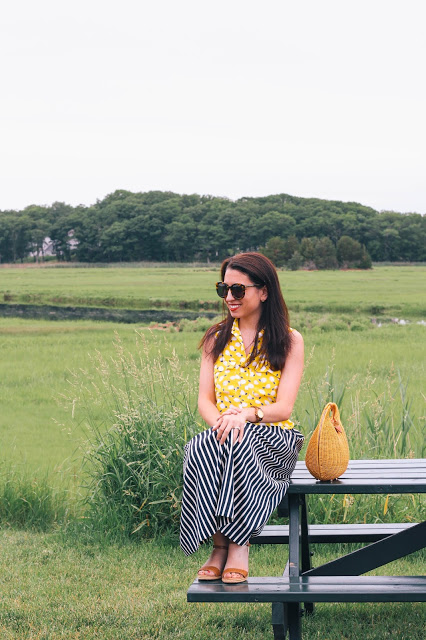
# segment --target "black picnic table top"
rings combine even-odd
[[[297,462],[295,470],[292,475],[288,494],[315,494],[338,493],[343,494],[348,493],[367,494],[426,493],[426,459],[379,459],[377,460],[351,460],[346,471],[339,479],[327,482],[319,481],[312,477],[305,465],[304,461]]]

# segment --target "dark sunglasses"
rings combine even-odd
[[[259,288],[264,285],[258,285],[254,284],[250,285],[246,285],[237,283],[229,285],[223,282],[217,282],[216,285],[216,289],[218,296],[222,298],[226,298],[229,290],[231,291],[233,298],[238,300],[244,298],[246,288],[251,287],[255,287]]]

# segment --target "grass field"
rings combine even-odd
[[[187,604],[186,592],[206,554],[205,548],[186,559],[175,543],[145,542],[139,545],[110,545],[82,544],[75,540],[63,540],[59,535],[4,531],[0,535],[0,578],[2,597],[0,609],[0,633],[2,640],[205,640],[272,639],[271,606],[266,604]],[[364,603],[360,604],[318,604],[314,616],[302,618],[303,640],[389,640],[424,640],[425,606],[419,603]],[[251,571],[253,575],[280,575],[287,559],[287,547],[251,547]],[[394,575],[412,575],[421,573],[425,560],[419,552],[407,559],[392,563],[391,570]],[[333,558],[323,546],[315,545],[315,563],[321,563]]]
[[[0,401],[2,409],[0,416],[1,459],[3,464],[12,462],[31,470],[77,473],[81,454],[80,446],[84,440],[83,426],[71,421],[70,411],[62,406],[61,397],[70,393],[71,372],[93,368],[91,357],[98,350],[108,359],[114,352],[113,339],[117,331],[126,349],[134,349],[138,329],[148,336],[153,348],[157,342],[167,355],[174,348],[179,356],[187,355],[185,367],[195,381],[193,401],[195,407],[199,352],[196,348],[202,334],[198,332],[168,332],[125,325],[79,321],[75,322],[55,322],[12,319],[0,319]],[[311,331],[303,326],[308,364],[296,407],[303,428],[303,408],[310,403],[308,383],[320,390],[327,368],[334,366],[334,383],[347,386],[343,415],[349,417],[352,411],[351,402],[360,394],[372,393],[365,386],[375,379],[374,390],[379,394],[384,392],[391,372],[398,369],[412,403],[411,412],[420,428],[420,421],[424,416],[424,399],[421,392],[425,387],[425,327],[413,323],[407,326],[389,325],[378,328],[367,325],[364,330],[321,331],[318,327]],[[307,320],[302,314],[295,314],[293,323],[297,328]],[[99,414],[100,421],[106,417]]]
[[[146,309],[155,306],[181,307],[190,304],[195,308],[203,306],[207,302],[218,302],[213,284],[219,279],[219,268],[157,267],[65,268],[22,268],[6,267],[0,268],[0,296],[5,302],[117,307]],[[305,310],[339,313],[368,313],[372,315],[388,315],[406,318],[426,318],[426,266],[405,266],[401,267],[376,267],[369,271],[295,271],[281,271],[279,275],[286,302],[292,311]]]
[[[175,639],[199,640],[272,637],[269,605],[187,605],[186,591],[207,552],[203,549],[188,559],[179,550],[175,539],[116,544],[84,539],[85,531],[74,527],[72,517],[82,517],[74,498],[83,492],[81,460],[85,447],[87,415],[76,402],[74,420],[70,408],[75,390],[71,383],[94,371],[97,351],[108,361],[117,354],[114,344],[118,333],[123,349],[134,354],[141,336],[146,336],[150,353],[160,351],[164,359],[175,351],[192,384],[192,404],[196,404],[200,332],[196,323],[183,322],[178,333],[173,325],[154,328],[89,321],[42,321],[2,318],[0,324],[0,485],[24,478],[26,490],[44,500],[43,485],[54,485],[56,500],[64,499],[68,525],[55,532],[39,533],[8,528],[6,515],[0,535],[0,579],[3,597],[0,607],[0,637],[9,640]],[[356,455],[375,457],[392,456],[402,419],[413,418],[406,453],[419,456],[424,446],[426,328],[416,322],[425,318],[425,267],[380,268],[370,272],[280,273],[293,324],[305,337],[307,367],[294,414],[308,436],[313,404],[320,404],[329,392],[340,398],[344,423]],[[0,285],[7,301],[94,304],[135,308],[153,306],[153,300],[179,307],[179,301],[214,301],[217,271],[160,268],[0,269]],[[423,640],[426,612],[421,604],[395,604],[318,605],[315,616],[303,620],[304,639],[350,640]],[[421,502],[413,497],[378,497],[375,505],[351,504],[345,495],[347,506],[361,522],[365,511],[380,519],[411,519],[421,513]],[[280,575],[287,558],[282,548],[261,547],[251,549],[251,575]],[[389,572],[404,575],[424,573],[424,554],[419,553],[388,566]],[[384,322],[382,327],[372,325],[369,317],[382,309],[383,315],[412,319],[408,326]],[[91,407],[92,416],[103,430],[111,424],[112,416],[102,403]],[[342,501],[331,498],[318,513],[342,514]],[[317,547],[315,563],[328,560],[332,551]],[[370,431],[365,429],[366,409],[374,418]],[[17,491],[14,502],[26,501]]]

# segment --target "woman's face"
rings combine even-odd
[[[241,299],[235,299],[232,295],[231,289],[228,292],[225,301],[228,307],[230,313],[233,318],[245,319],[249,319],[257,323],[260,318],[262,302],[266,300],[267,296],[266,287],[256,288],[258,287],[248,287],[245,291],[245,296]],[[228,268],[225,273],[224,282],[228,285],[236,284],[253,285],[253,283],[247,274],[232,268]]]

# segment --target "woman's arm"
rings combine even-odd
[[[199,384],[198,407],[200,415],[209,426],[215,424],[220,415],[220,413],[216,406],[216,401],[214,385],[214,363],[212,357],[206,351],[206,345],[204,345],[202,354]]]
[[[292,345],[281,374],[277,392],[276,402],[269,405],[264,405],[261,407],[264,414],[262,422],[271,423],[281,422],[290,419],[297,396],[303,372],[304,360],[304,344],[302,335],[297,331],[292,331]],[[244,409],[246,421],[255,421],[255,414],[253,408]]]

